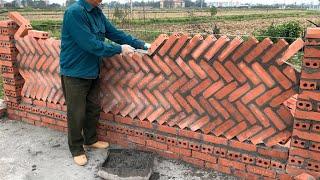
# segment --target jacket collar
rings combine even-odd
[[[88,12],[92,11],[95,7],[90,4],[85,0],[79,0],[79,4],[83,6]]]

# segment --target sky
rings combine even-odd
[[[303,3],[310,4],[308,3],[318,4],[319,2],[319,0],[266,0],[268,1],[264,0],[204,0],[207,2],[223,2],[238,1],[244,3],[250,3],[257,4],[255,3],[267,4],[284,3],[288,4],[292,4],[296,3],[299,4]],[[49,0],[51,4],[52,3],[55,2],[61,4],[66,1],[64,0]],[[129,0],[117,0],[120,2],[129,2]],[[104,3],[112,1],[113,0],[103,0]],[[132,0],[135,1],[143,1],[143,0]],[[145,0],[144,1],[148,1],[149,0]]]
[[[204,0],[207,2],[225,2],[236,1],[244,3],[250,3],[254,4],[258,3],[265,4],[270,4],[281,3],[292,4],[296,3],[298,4],[305,3],[307,4],[312,3],[316,5],[319,4],[319,0],[266,0],[268,1],[264,0]],[[49,0],[50,3],[57,3],[61,4],[65,3],[66,0]],[[129,0],[115,0],[123,3],[124,2],[129,2]],[[112,0],[101,0],[104,2],[102,3],[106,3],[112,1],[114,0]],[[135,1],[149,1],[147,0],[132,0]],[[12,0],[8,0],[6,1],[10,1]],[[155,1],[157,0],[153,0]],[[196,0],[192,0],[194,1]]]

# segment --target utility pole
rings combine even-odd
[[[132,1],[133,0],[130,0],[130,11],[132,17],[133,6]]]
[[[200,0],[201,4],[201,10],[203,7],[203,1],[205,0]]]

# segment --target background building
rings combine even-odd
[[[185,2],[182,0],[160,0],[160,8],[184,8],[185,6]]]

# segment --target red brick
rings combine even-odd
[[[271,38],[266,38],[256,46],[248,55],[244,58],[247,63],[249,63],[256,59],[259,55],[260,55],[269,47],[274,43],[269,39]]]
[[[254,37],[249,37],[249,39],[243,43],[242,43],[241,47],[240,47],[236,50],[232,56],[232,60],[235,61],[236,61],[245,54],[249,51],[260,42]]]
[[[198,59],[207,49],[208,48],[217,40],[214,36],[215,35],[209,35],[209,37],[208,35],[204,41],[202,41],[202,42],[193,52],[191,55],[194,59]]]
[[[278,178],[281,180],[293,180],[293,177],[291,175],[285,174],[279,174]]]
[[[190,68],[191,68],[200,79],[205,79],[207,76],[206,72],[193,60],[190,60],[189,63]]]
[[[213,133],[217,136],[221,136],[219,135],[223,134],[228,130],[235,125],[235,122],[231,120],[229,120],[227,121],[221,125],[219,126],[215,129],[214,129]]]
[[[255,117],[249,109],[242,103],[240,102],[242,101],[236,101],[236,103],[235,103],[237,108],[240,112],[246,119],[247,120],[248,120],[251,125],[255,124],[257,120],[256,119]]]
[[[195,158],[184,156],[182,156],[182,160],[192,164],[200,167],[204,167],[205,166],[205,162],[202,160],[197,159]]]
[[[319,179],[320,177],[320,173],[318,172],[308,170],[299,168],[300,167],[296,167],[289,165],[287,165],[286,170],[287,173],[291,175],[295,176],[299,175],[303,173],[307,173],[313,176],[317,179]]]
[[[204,54],[204,58],[208,61],[212,59],[217,53],[226,43],[230,41],[230,39],[226,36],[221,36],[214,44],[213,46],[209,47],[208,51]]]
[[[266,89],[264,85],[262,84],[260,84],[260,85],[251,90],[242,97],[241,99],[244,104],[247,104],[259,96],[263,93],[264,93]]]
[[[192,150],[183,148],[172,146],[169,145],[168,147],[168,151],[170,151],[174,153],[180,154],[184,156],[191,156],[191,151]]]
[[[271,162],[270,167],[273,168],[281,170],[285,170],[286,164],[287,163],[278,162],[280,161],[271,160]]]
[[[269,107],[265,109],[264,110],[264,114],[267,115],[267,116],[279,130],[282,130],[286,128],[286,126],[279,116],[270,108]]]
[[[29,32],[28,30],[28,35],[35,38],[46,39],[50,36],[49,35],[48,32],[43,31],[31,30]]]
[[[223,172],[221,173],[231,174],[231,170],[230,167],[223,166],[219,164],[215,164],[207,162],[205,165],[206,168],[208,168],[218,171]]]
[[[277,56],[278,54],[279,53],[289,45],[290,44],[283,39],[281,39],[277,41],[277,43],[272,46],[268,51],[270,53],[265,53],[261,58],[263,63],[267,63],[268,62]]]
[[[230,130],[225,133],[225,137],[228,139],[231,139],[239,134],[243,131],[247,129],[247,123],[244,121],[243,121],[239,123],[230,129]]]
[[[206,72],[207,72],[208,75],[211,79],[215,81],[219,79],[219,75],[217,73],[208,63],[203,60],[201,60],[200,65],[202,69]]]
[[[206,141],[211,143],[218,144],[227,145],[228,140],[226,138],[213,136],[214,135],[203,135],[203,141]]]
[[[209,116],[205,116],[198,119],[198,120],[189,126],[189,127],[192,131],[196,131],[207,124],[209,121]]]
[[[241,170],[245,170],[246,169],[246,165],[242,163],[235,161],[230,160],[223,158],[220,157],[218,161],[219,164],[225,166]]]
[[[170,51],[169,54],[170,57],[173,58],[177,55],[187,42],[190,38],[188,34],[183,34],[177,41],[174,45],[169,51]]]
[[[293,178],[296,180],[316,180],[315,177],[314,177],[311,175],[307,173],[303,173]]]
[[[222,62],[223,61],[229,56],[230,56],[231,53],[235,51],[234,50],[243,42],[243,39],[240,37],[235,37],[229,44],[228,42],[228,46],[224,48],[224,49],[220,54],[218,57],[218,60]]]
[[[162,151],[156,150],[152,148],[153,150],[153,151],[157,152],[160,156],[171,159],[179,159],[179,155],[175,153],[173,153],[169,151]]]
[[[237,82],[234,82],[230,83],[218,91],[215,95],[215,97],[219,100],[230,94],[238,87],[238,83]]]
[[[166,150],[168,149],[168,145],[166,144],[160,143],[156,141],[152,140],[146,140],[146,145],[151,147],[159,149]]]
[[[176,75],[180,77],[180,76],[184,75],[183,74],[181,70],[174,61],[167,56],[166,57],[165,55],[164,60],[166,63]]]
[[[12,13],[11,11],[8,15],[10,19],[11,19],[20,26],[23,24],[28,23],[30,24],[29,20],[28,20],[22,16],[19,12],[13,11]]]
[[[195,158],[203,160],[207,162],[216,163],[217,163],[217,158],[209,154],[205,153],[203,153],[193,150],[192,153],[192,157]]]
[[[242,150],[254,152],[257,151],[257,147],[254,145],[248,143],[244,143],[234,140],[230,140],[229,143],[230,146],[237,149],[242,149]]]
[[[168,133],[173,134],[177,134],[178,130],[177,128],[169,127],[165,125],[158,125],[157,128],[158,126],[157,130]]]
[[[299,167],[303,166],[304,162],[304,158],[303,158],[296,156],[289,156],[288,163],[289,164],[297,166],[301,166]]]
[[[216,82],[211,85],[203,92],[203,96],[206,98],[209,98],[212,94],[216,93],[219,89],[223,88],[224,84],[225,83],[221,80],[220,80]]]
[[[227,158],[229,158],[229,160],[240,161],[241,161],[241,156],[240,152],[232,151],[233,150],[228,150],[227,154]]]
[[[188,82],[188,78],[187,80],[186,76],[182,76],[182,77],[172,84],[169,88],[170,89],[168,89],[170,93],[173,93],[181,87],[186,83]]]
[[[317,133],[311,133],[294,129],[292,135],[293,136],[297,136],[302,139],[311,140],[311,141],[320,142],[320,135]]]
[[[247,171],[251,173],[258,174],[260,175],[269,177],[274,178],[276,177],[276,172],[271,170],[270,170],[260,167],[249,165],[247,165]]]
[[[222,157],[226,157],[227,151],[226,149],[218,147],[215,147],[214,150],[214,155]]]
[[[274,158],[279,159],[287,160],[288,156],[288,152],[287,148],[286,150],[281,150],[266,148],[262,148],[258,147],[258,151],[257,152],[262,155]]]
[[[155,55],[153,58],[153,60],[164,73],[168,76],[172,73],[172,72],[168,65],[164,62],[163,61],[159,56]]]
[[[305,37],[309,39],[319,39],[320,37],[320,28],[316,27],[317,28],[307,28],[306,35]]]
[[[33,100],[33,104],[37,106],[46,107],[47,105],[48,104],[44,101],[37,100]]]
[[[60,120],[56,121],[56,125],[59,126],[67,128],[68,126],[66,121],[58,121]]]
[[[266,168],[268,168],[270,165],[271,161],[269,159],[261,158],[262,157],[257,157],[256,160],[256,165],[259,166]]]
[[[229,83],[230,82],[235,79],[231,76],[231,75],[225,68],[222,64],[217,61],[214,61],[213,65],[214,69],[218,72],[219,75],[220,73],[221,78],[222,78],[227,82]]]
[[[320,121],[320,112],[315,112],[301,111],[297,109],[295,115],[296,118],[309,120]]]
[[[131,136],[128,135],[127,137],[128,141],[134,142],[135,143],[140,144],[144,146],[146,145],[146,140],[145,139],[141,137]]]
[[[255,162],[255,157],[247,154],[242,154],[241,157],[241,162],[248,164],[254,164]]]
[[[151,55],[157,51],[166,41],[168,38],[168,36],[164,34],[160,34],[156,40],[152,43],[150,48],[148,49],[148,53]]]
[[[180,54],[180,57],[184,58],[191,53],[194,48],[203,40],[203,38],[200,34],[196,34],[196,35],[192,37],[192,38],[182,50]]]
[[[318,48],[316,47],[318,46],[306,46],[304,50],[304,57],[320,57],[320,49]]]
[[[56,124],[56,120],[45,116],[41,116],[41,121],[49,124]],[[40,117],[39,115],[39,119],[40,121]]]
[[[243,172],[245,171],[235,170],[233,174],[236,176],[237,176],[242,179],[255,180],[259,180],[260,178],[259,176],[251,173]]]
[[[270,137],[275,133],[276,133],[275,129],[272,127],[270,127],[262,131],[253,137],[251,138],[251,142],[256,145],[257,144],[262,143],[265,139]]]
[[[41,116],[34,114],[28,113],[27,116],[27,118],[37,121],[40,121],[41,117]]]
[[[304,58],[303,61],[303,66],[307,68],[311,68],[316,69],[320,67],[320,61],[318,60],[316,60]]]

